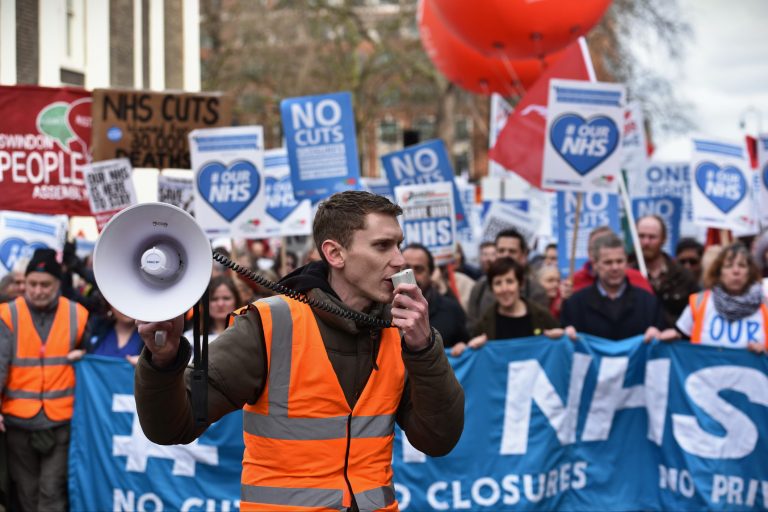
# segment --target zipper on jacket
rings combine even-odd
[[[352,413],[348,414],[347,427],[347,438],[346,451],[344,465],[344,478],[350,493],[351,501],[351,506],[347,509],[351,512],[356,512],[359,510],[357,506],[353,489],[348,476],[349,458],[351,446],[351,429]]]

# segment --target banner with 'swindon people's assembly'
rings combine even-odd
[[[765,510],[768,506],[768,371],[768,358],[742,350],[702,347],[682,342],[670,344],[643,344],[638,337],[614,342],[584,335],[576,342],[541,337],[492,342],[450,360],[465,392],[464,432],[456,447],[445,457],[431,458],[413,448],[397,428],[393,460],[396,493],[401,510],[424,511],[573,510]],[[69,467],[71,510],[136,510],[233,511],[239,508],[240,470],[243,450],[241,413],[232,413],[208,429],[201,438],[186,446],[157,446],[146,439],[139,425],[133,394],[133,368],[124,360],[88,356],[77,364],[77,384]]]

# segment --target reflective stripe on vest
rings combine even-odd
[[[244,407],[244,428],[246,444],[243,473],[241,510],[269,510],[269,506],[289,506],[338,510],[350,506],[344,468],[349,467],[348,477],[359,510],[378,510],[396,506],[394,489],[391,483],[391,452],[396,410],[403,390],[404,374],[397,331],[387,332],[387,345],[382,337],[379,372],[388,371],[385,377],[373,372],[354,410],[350,410],[326,353],[310,307],[280,296],[261,300],[257,305],[262,321],[269,362],[267,385],[257,404]],[[293,449],[299,455],[318,453],[302,472],[301,462],[288,461]],[[309,325],[294,325],[293,310]],[[307,400],[317,387],[318,406]],[[318,460],[326,464],[314,472],[309,468]],[[301,411],[297,403],[303,403],[311,410]],[[304,393],[290,388],[292,380],[297,388],[305,389]],[[312,376],[306,377],[307,364],[311,366]],[[298,402],[290,398],[298,392]],[[335,409],[337,414],[322,415]],[[299,354],[295,362],[292,354]],[[331,378],[335,386],[328,385]]]
[[[45,342],[41,339],[33,322],[28,306],[22,297],[8,304],[0,313],[5,319],[9,317],[12,331],[12,354],[9,366],[9,375],[3,395],[2,413],[23,418],[33,417],[42,408],[48,418],[54,421],[63,421],[71,418],[74,396],[74,371],[66,355],[77,347],[77,342],[85,328],[88,312],[75,302],[60,297],[48,337]]]

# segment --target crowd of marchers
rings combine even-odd
[[[578,339],[580,332],[616,341],[642,334],[644,341],[688,342],[764,353],[768,339],[768,309],[762,278],[768,275],[768,235],[707,247],[692,238],[681,238],[673,255],[663,252],[668,228],[660,217],[646,215],[635,223],[647,274],[638,271],[638,258],[626,252],[626,241],[607,227],[595,228],[589,235],[587,264],[563,279],[558,266],[558,249],[553,243],[537,254],[531,251],[524,236],[514,228],[501,231],[493,240],[480,243],[477,267],[466,262],[459,246],[452,266],[438,266],[428,248],[417,243],[403,246],[402,255],[428,303],[430,324],[442,335],[443,344],[452,357],[460,357],[468,350],[481,350],[488,342],[541,335],[555,339]],[[30,260],[20,261],[0,282],[0,383],[2,387],[0,429],[7,441],[0,444],[0,508],[11,501],[21,510],[66,509],[67,460],[75,381],[71,363],[87,353],[124,358],[134,365],[144,345],[133,320],[114,308],[99,294],[88,259],[77,258],[72,244],[67,244],[61,259],[52,250],[38,249]],[[209,342],[226,329],[229,315],[239,307],[275,293],[214,262],[208,293],[210,301]],[[302,257],[287,250],[272,257],[267,241],[250,241],[236,262],[273,281],[287,278],[303,264],[321,259],[315,248]],[[42,407],[36,407],[40,396],[30,398],[43,379],[56,379],[57,389],[46,389]],[[188,315],[185,338],[192,340],[192,315]],[[45,368],[26,363],[46,355]],[[225,248],[214,249],[232,257]],[[26,344],[16,343],[18,339],[32,340]]]

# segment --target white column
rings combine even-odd
[[[183,2],[183,54],[184,58],[183,75],[183,86],[186,91],[198,92],[201,88],[200,40],[200,31],[199,0],[187,0]]]
[[[64,0],[39,0],[39,71],[38,84],[45,86],[61,86],[61,65],[65,50],[66,41],[65,39],[66,5]]]
[[[144,53],[143,40],[142,0],[134,0],[133,5],[133,46],[134,50],[133,57],[133,66],[134,88],[139,89],[143,89],[143,57]]]
[[[164,34],[164,0],[149,0],[149,40],[149,83],[150,89],[157,90],[165,90],[165,57]]]
[[[16,55],[16,0],[0,0],[0,84],[9,85],[15,84],[17,80]]]
[[[110,19],[109,2],[101,0],[85,0],[85,87],[89,89],[110,87],[110,50],[109,23]]]

